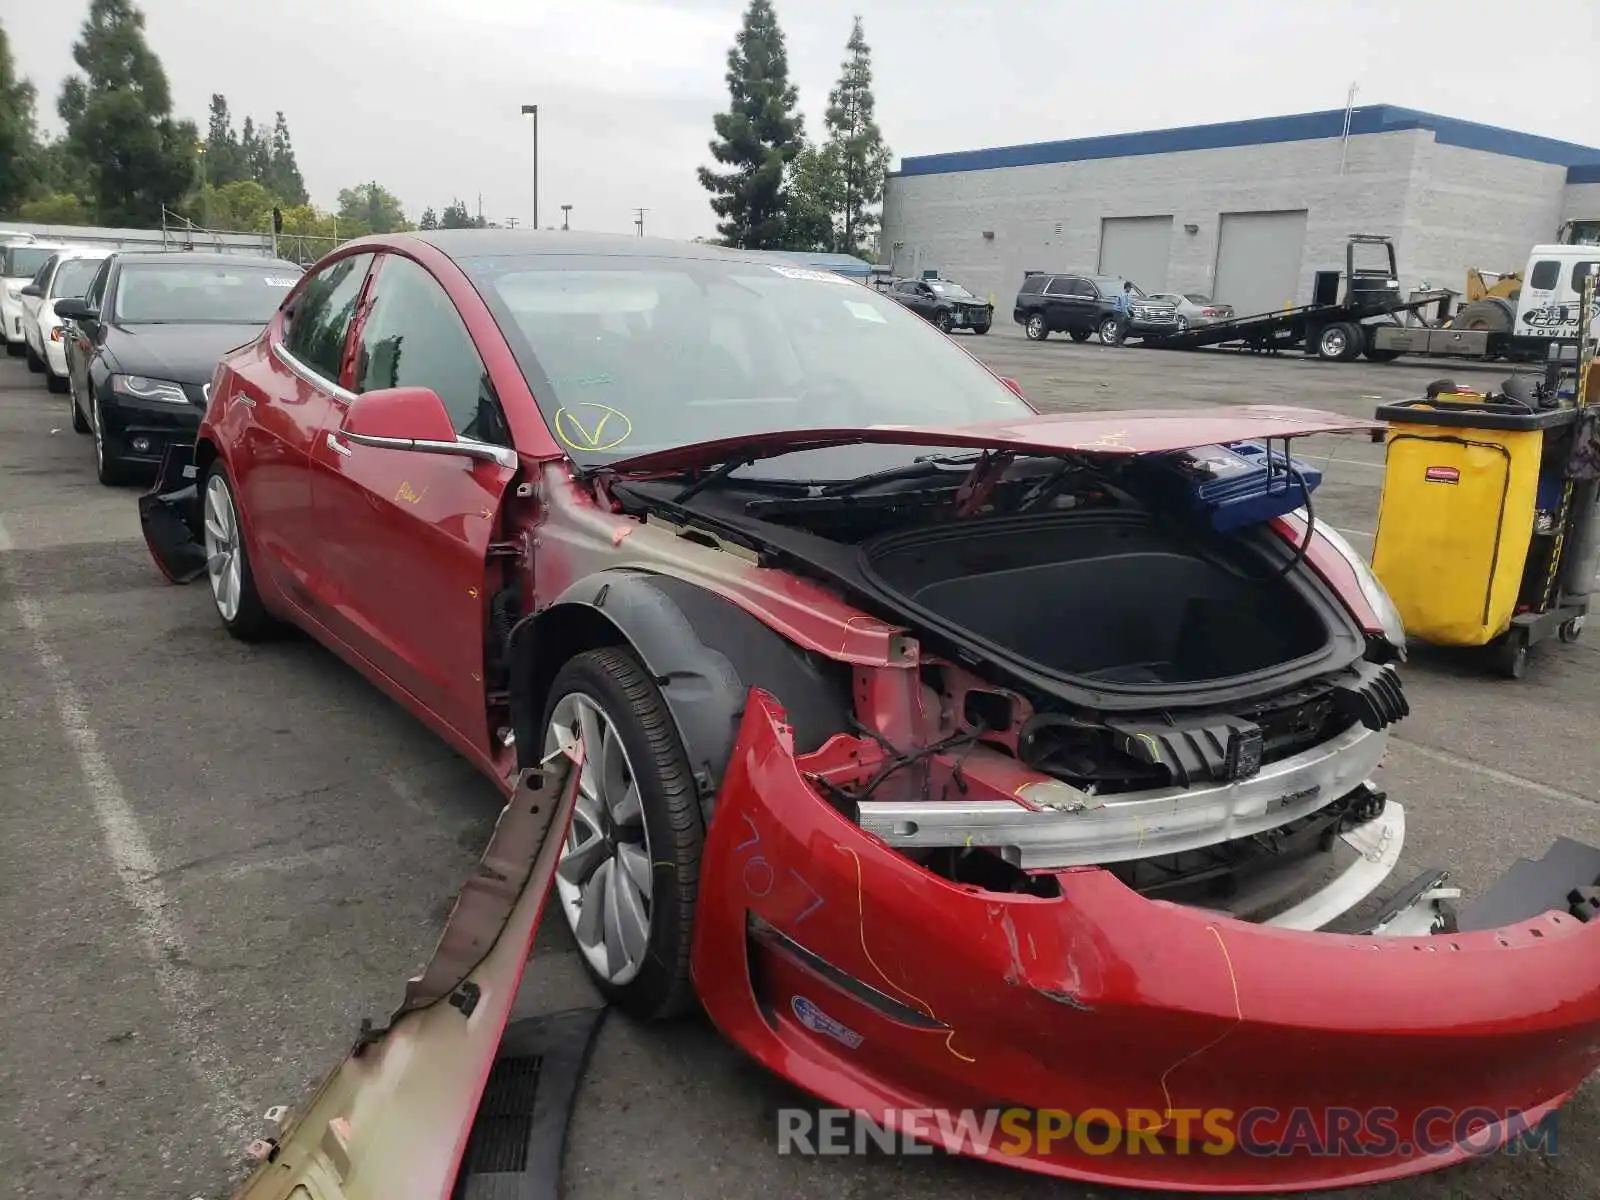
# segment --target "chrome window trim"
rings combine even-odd
[[[284,366],[304,381],[347,405],[355,399],[355,395],[336,383],[327,379],[292,354],[280,341],[272,340],[271,344],[274,355]]]

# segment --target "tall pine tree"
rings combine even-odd
[[[891,153],[876,122],[870,49],[865,40],[860,17],[855,18],[840,79],[830,95],[824,121],[829,133],[828,147],[837,174],[836,248],[842,252],[860,256],[880,219],[875,207],[882,202]]]
[[[297,206],[308,202],[308,195],[296,161],[284,112],[280,111],[275,114],[275,122],[270,139],[268,161],[262,182],[270,193],[290,206]]]
[[[226,96],[213,93],[210,103],[207,134],[205,142],[205,166],[208,183],[213,187],[219,187],[248,178],[238,135],[233,127],[232,118]]]
[[[713,117],[717,139],[709,143],[714,159],[729,170],[698,169],[699,182],[711,194],[711,208],[722,219],[717,228],[727,245],[750,249],[776,249],[786,245],[786,171],[803,147],[803,119],[797,111],[798,91],[789,81],[786,44],[770,0],[750,0],[740,32],[728,54],[727,82],[731,101],[729,110]]]
[[[191,121],[174,121],[166,72],[144,38],[144,14],[129,0],[92,0],[72,55],[81,72],[64,82],[58,106],[74,156],[87,167],[99,220],[109,225],[153,225],[160,221],[163,206],[177,206],[194,187],[198,131]]]

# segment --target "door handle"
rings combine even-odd
[[[332,432],[328,432],[325,436],[328,448],[342,456],[349,457],[352,453],[351,449]]]

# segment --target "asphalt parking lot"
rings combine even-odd
[[[7,1022],[0,1058],[0,1180],[38,1200],[221,1197],[243,1170],[242,1150],[267,1106],[298,1100],[348,1046],[362,1016],[385,1017],[431,949],[453,897],[498,815],[499,795],[431,735],[334,658],[304,639],[249,649],[224,635],[203,587],[172,588],[155,572],[138,533],[134,489],[105,489],[94,480],[90,439],[72,434],[66,405],[15,359],[0,359],[0,736],[0,1000]],[[776,1112],[793,1094],[732,1051],[702,1020],[643,1029],[613,1015],[602,1029],[573,1121],[565,1182],[574,1200],[637,1197],[1023,1198],[1107,1195],[944,1157],[803,1159],[776,1155]],[[1557,835],[1600,840],[1600,696],[1594,643],[1536,649],[1525,681],[1504,681],[1455,655],[1419,654],[1405,672],[1414,712],[1395,741],[1383,782],[1408,808],[1408,870],[1447,865],[1470,894],[1519,856],[1538,856]],[[1380,400],[1414,395],[1435,376],[1493,383],[1505,372],[1176,353],[1025,340],[1008,327],[963,341],[1045,408],[1186,407],[1246,401],[1301,404],[1366,415]],[[1575,1200],[1596,1194],[1600,1101],[1590,1087],[1563,1112],[1555,1157],[1499,1157],[1362,1194],[1398,1199]],[[1366,550],[1374,521],[1381,449],[1360,438],[1328,439],[1300,447],[1325,473],[1316,511]],[[531,971],[530,1004],[553,1008],[583,1001],[588,990],[553,912]]]

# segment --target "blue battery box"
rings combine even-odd
[[[1197,448],[1177,454],[1145,457],[1130,465],[1129,483],[1143,501],[1167,508],[1178,508],[1207,521],[1218,532],[1229,532],[1304,508],[1308,494],[1320,485],[1322,473],[1312,466],[1255,442],[1243,442]]]

